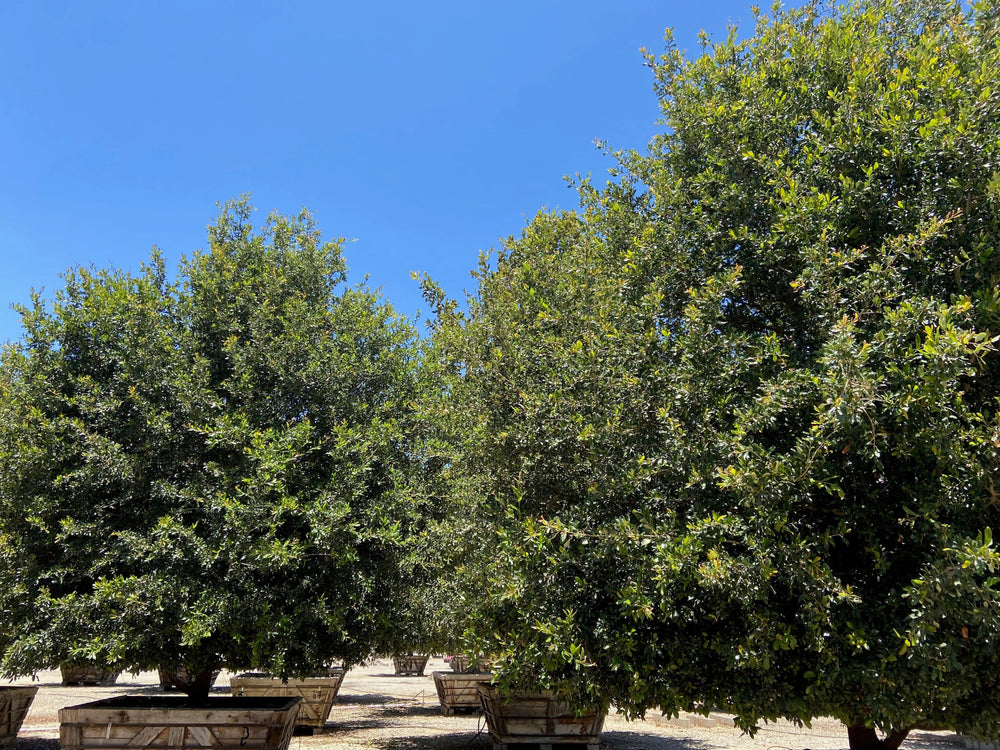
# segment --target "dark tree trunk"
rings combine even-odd
[[[213,670],[201,671],[177,686],[191,699],[192,703],[206,703],[215,674]]]
[[[867,727],[863,724],[859,723],[848,727],[849,746],[851,750],[897,750],[908,735],[909,730],[892,730],[885,738],[880,739],[874,728]]]

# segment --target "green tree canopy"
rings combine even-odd
[[[209,248],[183,260],[172,282],[157,252],[137,276],[114,270],[72,269],[51,304],[39,298],[22,315],[26,336],[3,353],[0,381],[0,635],[4,673],[21,674],[76,658],[134,668],[182,665],[198,673],[224,664],[233,668],[264,667],[282,675],[305,673],[333,660],[356,663],[386,643],[405,591],[407,544],[422,515],[411,482],[421,468],[415,443],[419,345],[413,329],[373,291],[347,285],[340,241],[324,242],[307,212],[293,217],[271,215],[262,229],[253,229],[250,204],[243,200],[227,204],[209,232]]]
[[[852,747],[897,746],[912,726],[933,723],[1000,737],[1000,559],[991,536],[1000,521],[1000,388],[998,280],[1000,276],[1000,6],[993,2],[861,0],[834,8],[819,4],[759,16],[751,36],[706,43],[701,55],[689,59],[669,42],[663,56],[650,56],[665,126],[645,153],[617,153],[616,179],[603,188],[582,182],[580,211],[541,215],[479,270],[479,289],[463,314],[428,287],[439,308],[435,334],[439,355],[452,363],[453,416],[465,426],[455,454],[469,500],[478,502],[500,537],[489,575],[499,583],[478,598],[478,637],[495,653],[508,687],[554,687],[580,704],[612,700],[627,712],[727,709],[749,730],[762,720],[833,715],[848,725]]]

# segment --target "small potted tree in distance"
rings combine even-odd
[[[425,391],[420,409],[428,430],[425,440],[429,455],[440,465],[449,467],[448,473],[432,474],[424,485],[436,499],[411,557],[412,580],[406,627],[397,630],[407,647],[419,642],[425,649],[449,652],[451,670],[434,671],[432,675],[443,713],[452,716],[457,710],[476,709],[481,705],[477,685],[491,683],[490,663],[476,635],[480,621],[471,605],[478,598],[474,593],[493,585],[487,577],[487,562],[492,558],[495,541],[492,527],[484,525],[477,512],[467,512],[479,505],[480,489],[475,478],[454,473],[451,469],[459,465],[454,452],[460,440],[467,436],[463,425],[456,424],[452,398],[454,379],[463,369],[449,361],[447,348],[439,346],[438,337],[449,334],[449,328],[436,326],[432,347],[425,359],[424,371],[436,386]],[[436,286],[428,280],[425,284],[425,297],[441,318],[453,309]]]
[[[429,402],[425,397],[421,405],[422,468],[419,484],[425,496],[433,500],[424,505],[419,534],[415,534],[398,569],[403,585],[385,591],[384,596],[395,597],[402,595],[398,602],[398,613],[392,628],[388,645],[396,676],[423,676],[430,653],[439,653],[452,647],[461,628],[455,628],[454,603],[448,598],[455,585],[451,545],[446,536],[451,520],[444,504],[447,496],[439,468],[444,462],[436,434],[439,429],[426,407]],[[423,374],[431,382],[423,392],[425,396],[438,386],[428,365]]]
[[[421,587],[412,591],[417,600],[405,602],[402,613],[395,623],[390,643],[395,676],[418,676],[423,674],[431,652],[436,650],[438,643],[431,628],[432,623],[426,616],[421,599],[426,593]]]
[[[57,665],[62,649],[95,655],[111,667],[187,671],[181,694],[63,710],[63,750],[84,746],[90,725],[100,724],[103,738],[109,716],[149,709],[151,718],[142,727],[109,729],[129,742],[279,747],[288,740],[298,700],[208,697],[212,675],[221,666],[257,665],[280,677],[301,677],[330,662],[357,663],[382,647],[401,595],[373,595],[404,581],[394,571],[418,512],[408,485],[416,458],[412,437],[418,359],[414,331],[377,293],[348,285],[339,242],[323,242],[309,215],[271,216],[259,231],[252,227],[250,205],[243,199],[226,205],[209,232],[209,248],[183,260],[171,281],[157,252],[138,275],[89,269],[70,270],[54,300],[21,308],[24,339],[4,349],[0,367],[0,620],[2,672],[16,676]],[[176,709],[203,717],[189,728],[168,713]],[[220,724],[203,719],[214,706],[220,710]],[[274,703],[278,718],[261,711]]]
[[[479,685],[490,685],[493,680],[489,662],[484,658],[462,655],[456,655],[451,658],[451,670],[435,671],[432,674],[443,714],[447,716],[453,715],[458,710],[478,710],[481,704]],[[478,653],[474,647],[464,647],[457,650],[469,653]],[[456,666],[455,661],[460,659],[460,664]]]
[[[111,686],[116,682],[120,672],[113,669],[104,668],[97,664],[84,662],[64,662],[60,663],[61,681],[62,686]]]
[[[190,674],[187,669],[180,667],[174,668],[159,666],[157,669],[160,686],[163,691],[180,691],[186,685],[192,682],[197,675]],[[221,668],[212,672],[209,682],[209,690],[221,672]]]

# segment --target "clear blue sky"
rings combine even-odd
[[[262,220],[272,208],[287,214],[305,206],[314,213],[325,236],[353,237],[345,252],[355,283],[365,276],[410,318],[423,306],[411,271],[428,272],[454,297],[473,286],[469,274],[479,254],[520,229],[540,208],[575,208],[577,199],[562,177],[582,172],[603,183],[611,163],[593,146],[596,138],[622,148],[643,147],[656,130],[657,103],[638,49],[661,50],[664,28],[674,28],[678,45],[695,55],[700,28],[721,39],[729,22],[751,31],[750,0],[667,1],[509,0],[502,2],[347,2],[307,0],[1,0],[0,13],[0,342],[21,337],[20,322],[9,304],[27,301],[32,286],[51,298],[68,266],[91,265],[137,270],[155,243],[173,268],[180,256],[206,246],[206,225],[217,215],[216,203],[249,192]]]

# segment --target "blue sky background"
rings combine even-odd
[[[672,26],[679,46],[696,55],[700,28],[721,39],[731,21],[751,31],[750,0],[667,1],[509,0],[502,2],[326,2],[299,0],[61,0],[2,0],[0,15],[0,342],[21,337],[20,323],[10,304],[27,302],[32,287],[51,297],[67,267],[90,264],[136,270],[156,244],[170,266],[206,244],[206,227],[217,214],[216,203],[250,192],[261,222],[272,208],[287,214],[306,206],[313,212],[325,236],[353,238],[345,252],[354,283],[367,274],[401,312],[413,318],[423,305],[410,271],[430,273],[453,297],[474,286],[469,274],[481,252],[520,230],[538,210],[577,206],[563,176],[583,173],[602,183],[612,163],[593,146],[598,138],[617,148],[643,148],[656,130],[658,107],[639,48],[661,52],[664,28]]]

